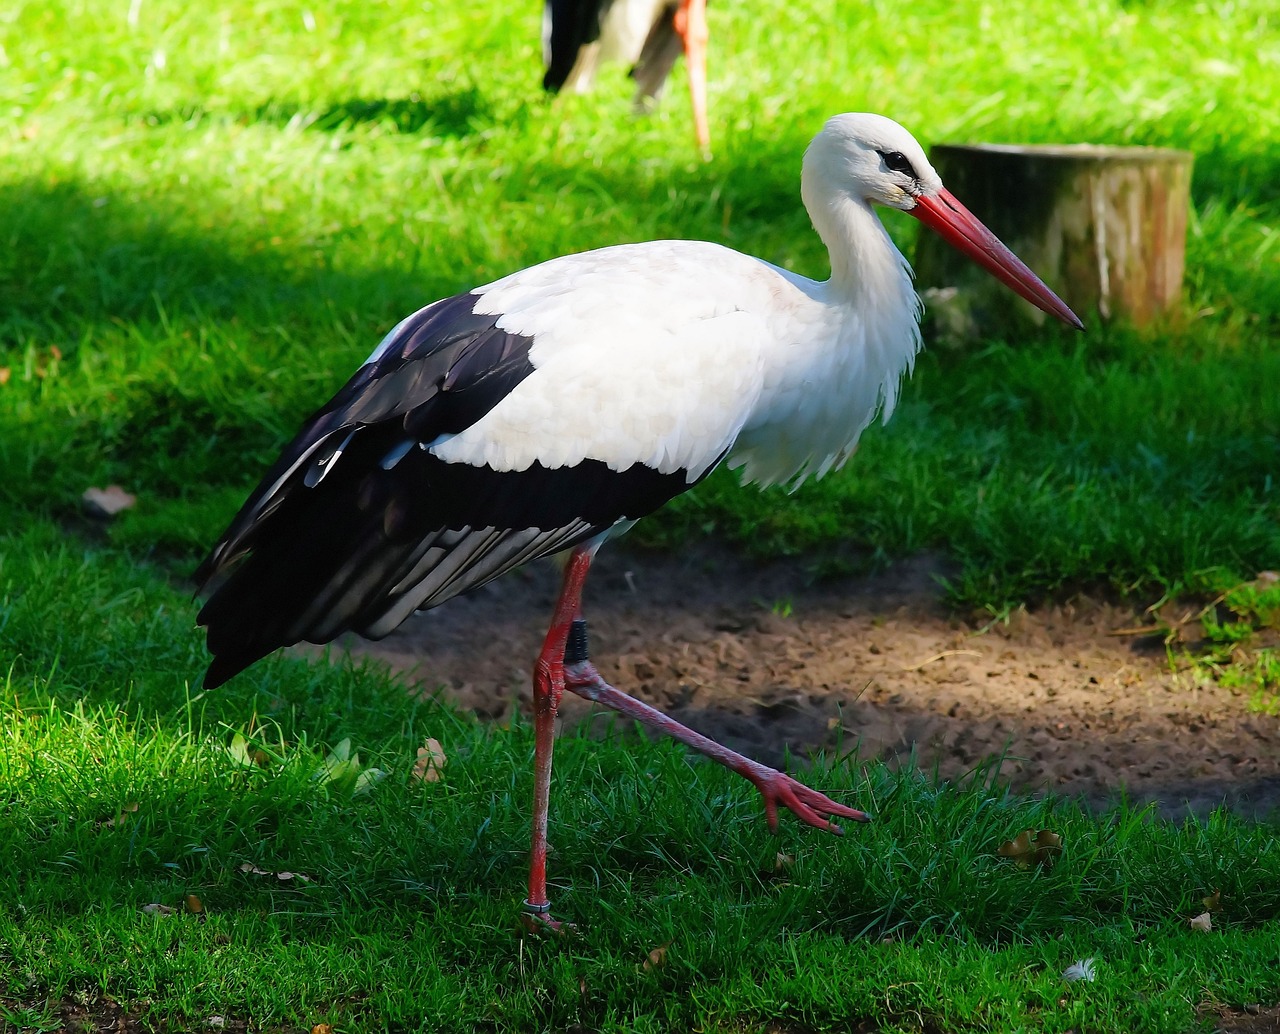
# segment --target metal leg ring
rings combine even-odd
[[[522,902],[522,910],[528,914],[537,915],[544,915],[550,912],[551,906],[549,901],[542,904],[533,904],[527,899]]]
[[[566,666],[586,662],[589,658],[587,622],[580,617],[572,621],[565,648],[564,662]]]

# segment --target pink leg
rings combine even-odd
[[[706,18],[706,0],[683,0],[675,16],[675,29],[683,40],[697,142],[704,157],[710,158],[710,139],[706,105],[706,63],[709,34]]]
[[[844,831],[830,819],[832,815],[858,821],[869,821],[865,813],[838,803],[783,773],[757,763],[674,721],[655,709],[607,684],[588,660],[569,659],[575,662],[567,665],[564,672],[566,688],[578,695],[608,707],[671,736],[746,778],[758,788],[763,796],[766,818],[771,829],[777,829],[779,803],[787,808],[808,824],[838,834]]]
[[[528,898],[524,901],[525,925],[531,930],[561,931],[563,925],[551,918],[546,886],[547,822],[555,716],[565,688],[667,734],[745,777],[761,791],[770,828],[777,829],[779,803],[812,826],[839,834],[844,831],[830,819],[834,816],[868,822],[867,814],[838,803],[778,771],[759,764],[683,726],[654,709],[607,684],[587,658],[586,622],[582,620],[581,594],[596,547],[575,548],[568,561],[554,615],[534,670],[535,784]]]
[[[528,897],[524,903],[527,926],[534,930],[540,926],[558,931],[562,925],[551,918],[546,886],[547,823],[555,718],[565,686],[565,648],[573,622],[581,616],[581,593],[594,552],[594,547],[580,547],[571,554],[564,571],[562,585],[550,626],[534,668],[533,689],[535,744],[533,819]]]

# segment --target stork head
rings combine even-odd
[[[813,212],[815,203],[829,205],[851,200],[866,205],[877,204],[907,212],[1028,301],[1068,325],[1083,330],[1083,324],[1070,308],[945,188],[914,136],[885,116],[866,113],[850,113],[831,117],[805,153],[803,180],[807,204]]]
[[[866,113],[849,113],[831,117],[805,154],[806,172],[829,184],[827,188],[862,201],[910,212],[915,206],[915,200],[923,191],[940,189],[942,184],[918,142],[896,122],[883,116]]]

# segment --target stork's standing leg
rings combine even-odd
[[[546,886],[547,822],[556,713],[565,687],[565,651],[570,632],[575,620],[581,620],[581,593],[597,544],[573,549],[565,566],[561,588],[550,626],[534,668],[533,695],[535,741],[534,794],[529,890],[524,906],[528,926],[535,928],[539,925],[558,931],[562,925],[551,918]]]
[[[682,0],[674,20],[676,31],[682,39],[684,46],[696,137],[701,152],[705,157],[710,157],[710,138],[706,102],[706,62],[709,31],[706,19],[706,0]]]

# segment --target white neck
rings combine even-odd
[[[894,407],[903,374],[909,371],[920,344],[918,326],[919,304],[907,265],[869,203],[832,187],[806,157],[801,193],[815,227],[829,251],[832,275],[810,295],[827,313],[824,331],[814,332],[821,320],[803,325],[803,334],[779,351],[780,367],[772,376],[773,391],[767,394],[735,447],[730,467],[742,467],[744,479],[765,484],[784,482],[796,484],[808,475],[820,475],[847,460],[860,434],[879,411],[886,419]]]
[[[887,309],[895,310],[907,303],[907,311],[914,321],[917,306],[908,263],[896,247],[870,203],[834,187],[813,167],[806,163],[802,180],[802,197],[814,226],[827,248],[831,265],[830,288],[834,296],[843,299],[859,313],[870,314]]]

